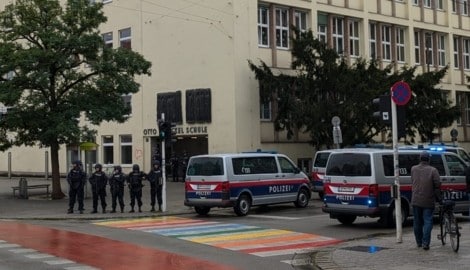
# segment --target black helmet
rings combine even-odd
[[[122,169],[120,165],[118,165],[114,166],[114,168],[115,172],[116,170],[120,172],[122,171]]]
[[[82,162],[79,160],[76,160],[72,163],[73,165],[82,166]]]
[[[140,168],[138,164],[134,164],[133,167],[133,171],[140,171]]]
[[[98,163],[96,164],[95,164],[94,168],[96,169],[100,169],[101,170],[102,169],[102,165]]]
[[[159,165],[160,167],[160,161],[157,160],[153,162],[154,167],[155,165]]]

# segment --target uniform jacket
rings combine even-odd
[[[68,185],[69,184],[71,189],[78,189],[83,187],[86,181],[86,174],[81,170],[71,169],[67,176]]]
[[[147,178],[151,185],[161,185],[163,184],[162,179],[162,172],[159,168],[158,170],[152,170],[148,173]]]
[[[116,191],[121,190],[124,188],[126,180],[126,175],[121,172],[112,175],[109,180],[109,184],[111,188],[111,191]]]
[[[146,175],[144,172],[140,171],[132,171],[129,175],[127,181],[128,179],[129,184],[129,188],[133,191],[139,191],[141,190],[143,186],[142,181],[145,177],[146,179]]]
[[[108,180],[108,179],[105,173],[103,172],[94,172],[89,179],[89,183],[90,183],[92,187],[92,191],[95,192],[104,191],[106,187]]]
[[[439,200],[440,190],[441,183],[439,174],[436,168],[430,166],[428,162],[423,162],[423,160],[420,164],[413,166],[411,170],[412,192],[412,196],[411,205],[426,208],[434,208],[436,200]]]

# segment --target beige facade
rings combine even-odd
[[[252,151],[257,149],[272,150],[286,154],[308,171],[314,148],[308,144],[308,136],[300,132],[288,141],[285,133],[275,131],[271,120],[276,109],[268,106],[261,114],[257,81],[248,66],[248,59],[258,63],[259,58],[280,72],[288,72],[291,60],[289,47],[290,25],[295,24],[303,28],[310,28],[330,45],[345,55],[352,63],[358,57],[376,57],[385,65],[393,63],[397,69],[404,65],[419,65],[419,71],[436,69],[446,65],[451,67],[441,87],[451,100],[467,101],[466,77],[470,68],[470,20],[467,0],[454,1],[420,0],[287,0],[265,1],[243,0],[107,0],[104,9],[109,21],[100,28],[110,47],[129,46],[152,62],[152,76],[135,78],[141,85],[141,91],[131,97],[132,116],[125,124],[103,123],[97,128],[97,151],[85,153],[72,147],[63,146],[60,153],[61,173],[65,173],[73,159],[80,158],[91,162],[122,164],[127,170],[135,163],[149,171],[153,153],[160,144],[157,121],[159,95],[169,95],[170,99],[161,99],[162,104],[179,105],[181,116],[176,125],[177,139],[171,148],[165,148],[167,160],[173,155],[233,152]],[[47,149],[21,146],[0,154],[0,172],[39,173],[51,166],[47,162]],[[462,119],[452,127],[458,129],[460,145],[470,140],[470,133],[462,124],[468,122],[470,105],[464,106]],[[201,101],[192,95],[202,89],[211,94]],[[187,108],[194,112],[204,111],[209,112],[194,120]],[[440,131],[443,141],[450,141],[449,130]],[[165,118],[176,119],[166,111]]]

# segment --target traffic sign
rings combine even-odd
[[[400,106],[405,105],[408,103],[411,98],[411,91],[410,87],[406,82],[400,81],[394,84],[391,89],[392,95],[392,99],[396,105]]]
[[[337,116],[333,116],[331,120],[332,125],[335,126],[339,126],[341,122],[340,118]]]

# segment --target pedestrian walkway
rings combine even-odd
[[[352,240],[329,246],[316,249],[313,253],[303,254],[299,251],[298,260],[302,260],[302,256],[308,256],[308,260],[318,269],[325,269],[334,270],[339,269],[354,270],[375,269],[379,270],[438,269],[468,269],[470,262],[470,224],[467,217],[459,216],[462,235],[459,253],[454,253],[449,245],[443,246],[437,238],[439,231],[436,223],[433,230],[430,250],[426,251],[416,247],[412,230],[406,229],[402,238],[402,243],[397,243],[395,234],[372,236],[368,238]],[[150,187],[146,182],[143,191],[143,213],[128,213],[129,195],[126,191],[125,198],[126,208],[124,213],[105,213],[91,214],[91,194],[88,189],[85,201],[86,210],[84,214],[67,214],[68,202],[67,198],[59,200],[51,200],[38,190],[31,190],[29,199],[18,199],[13,196],[12,187],[18,185],[19,178],[11,179],[3,177],[0,181],[0,219],[48,219],[52,220],[71,219],[88,219],[93,220],[113,218],[125,218],[148,217],[175,215],[194,213],[192,208],[184,206],[184,182],[168,182],[166,191],[167,195],[167,212],[150,212]],[[29,184],[51,184],[51,180],[39,179],[27,179]],[[69,186],[63,178],[61,184],[62,190],[67,194]],[[354,239],[354,235],[351,235],[350,239]]]

